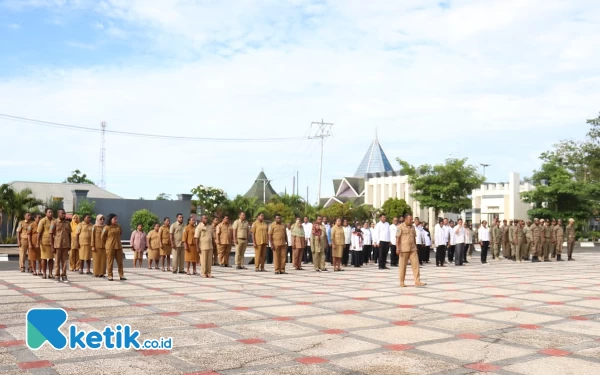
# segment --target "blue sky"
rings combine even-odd
[[[331,179],[353,174],[378,129],[380,142],[391,160],[399,156],[414,164],[439,163],[449,155],[469,158],[473,164],[490,163],[487,174],[491,181],[505,181],[512,170],[528,176],[539,164],[538,155],[560,139],[583,137],[587,129],[584,121],[600,112],[600,71],[596,68],[600,57],[600,3],[590,0],[564,2],[483,0],[368,0],[237,0],[223,1],[163,0],[0,0],[0,113],[92,127],[106,120],[110,129],[148,133],[214,137],[301,137],[309,133],[310,122],[322,119],[335,123],[332,137],[326,141],[323,196],[332,194]],[[312,202],[318,182],[318,144],[313,141],[247,144],[220,144],[110,136],[107,140],[107,189],[126,197],[153,197],[160,193],[180,194],[199,184],[222,187],[231,195],[245,192],[263,166],[277,191],[291,190],[292,177],[299,169],[301,190],[309,186]],[[22,142],[4,144],[0,170],[3,181],[20,180],[62,181],[73,169],[81,169],[98,181],[100,138],[95,134],[61,130],[0,119],[0,130],[7,138],[27,138],[27,145],[38,152],[23,158]]]

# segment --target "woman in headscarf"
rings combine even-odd
[[[87,270],[86,274],[91,275],[92,273],[90,270],[92,255],[91,247],[92,241],[92,232],[93,226],[91,223],[91,219],[90,215],[85,215],[82,222],[78,226],[76,230],[76,241],[78,245],[79,249],[80,268],[79,273],[82,274],[84,273],[84,268],[87,263]]]
[[[104,244],[101,238],[102,232],[105,226],[105,218],[101,213],[96,217],[96,221],[94,226],[92,229],[92,251],[93,269],[93,273],[95,277],[105,277],[106,271],[106,253],[105,249]]]
[[[80,218],[77,214],[73,214],[70,225],[71,229],[71,247],[69,257],[69,267],[70,271],[76,271],[80,269],[79,252],[79,245],[77,242],[77,236],[76,234],[78,225],[80,224]]]
[[[292,243],[293,255],[293,265],[295,270],[304,270],[301,266],[302,258],[302,254],[306,246],[306,241],[304,228],[299,217],[298,217],[295,222],[291,228]]]

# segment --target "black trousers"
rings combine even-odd
[[[380,247],[378,247],[372,246],[373,249],[372,254],[372,259],[374,263],[378,263],[379,255],[379,251]]]
[[[428,263],[430,260],[430,256],[431,248],[430,246],[426,246],[426,250],[425,248],[424,253],[425,256],[424,261]]]
[[[464,244],[463,261],[463,262],[467,262],[467,258],[470,247],[474,245],[468,244]]]
[[[266,251],[266,264],[273,264],[274,255],[273,252],[272,248],[269,246],[267,246]]]
[[[460,243],[456,245],[455,246],[456,255],[455,258],[455,265],[463,265],[464,259],[464,255],[465,245],[464,243]]]
[[[371,257],[372,247],[372,245],[364,245],[363,248],[363,262],[364,264],[368,264]]]
[[[444,245],[440,246],[438,246],[436,250],[436,265],[443,265],[445,261],[446,251],[446,246]]]
[[[332,263],[333,259],[332,258],[332,251],[331,244],[328,244],[326,251],[326,256],[325,258],[326,262],[331,263]]]
[[[293,261],[292,257],[293,251],[293,250],[292,246],[288,246],[287,249],[286,263],[292,263]]]
[[[347,266],[349,262],[350,254],[350,244],[346,244],[344,247],[342,257],[342,265]]]
[[[417,245],[417,253],[419,261],[419,264],[423,264],[424,260],[424,250],[425,246],[423,245]]]
[[[310,246],[306,246],[303,253],[302,261],[305,263],[312,263],[313,261],[311,248]]]
[[[383,241],[379,241],[379,252],[378,257],[379,269],[383,269],[386,268],[386,265],[390,244],[391,243]]]
[[[483,241],[481,244],[481,260],[482,264],[488,263],[487,262],[487,257],[489,249],[490,243],[489,241]]]
[[[447,248],[448,258],[448,262],[450,263],[454,261],[455,247],[455,245],[452,245]]]
[[[396,245],[390,245],[390,265],[393,266],[398,266],[399,258],[399,257],[396,252],[397,249]]]

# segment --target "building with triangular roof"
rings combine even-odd
[[[393,168],[390,162],[382,148],[376,136],[366,153],[362,161],[358,167],[354,176],[354,177],[363,178],[370,173],[377,173],[392,172]]]
[[[246,198],[256,198],[260,201],[267,202],[273,197],[278,195],[271,185],[271,180],[269,180],[263,170],[261,168],[261,171],[255,180],[253,184],[244,196]]]

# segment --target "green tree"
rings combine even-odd
[[[46,209],[49,208],[53,210],[53,215],[56,219],[57,215],[57,211],[60,209],[64,208],[64,199],[60,197],[50,197],[45,201],[44,206]]]
[[[290,208],[291,208],[295,216],[305,216],[307,212],[307,208],[308,206],[303,198],[298,195],[290,195],[286,193],[280,195],[274,196],[271,198],[270,202],[275,203],[281,203]]]
[[[64,183],[85,184],[95,184],[90,180],[88,179],[86,174],[77,169],[77,170],[73,171],[71,176],[66,178],[66,180],[62,182]]]
[[[193,204],[200,208],[202,214],[212,216],[216,214],[219,210],[217,209],[227,203],[227,197],[222,189],[200,185],[190,190],[194,194],[198,199],[193,201]]]
[[[381,211],[383,213],[390,219],[394,217],[398,217],[399,218],[408,214],[412,214],[412,210],[411,208],[404,199],[392,198],[386,200],[382,206]]]
[[[272,202],[268,202],[267,204],[260,208],[259,207],[258,213],[263,213],[266,220],[270,221],[274,220],[276,214],[281,215],[283,222],[288,223],[293,222],[296,216],[293,211],[292,208],[280,202],[276,203]]]
[[[96,217],[97,216],[95,212],[95,201],[84,200],[80,202],[79,202],[77,206],[78,206],[76,212],[73,213],[77,214],[83,221],[83,217],[86,215],[90,215],[90,216],[94,221]]]
[[[321,216],[325,216],[332,222],[337,219],[347,219],[351,224],[355,221],[364,222],[372,219],[374,210],[371,206],[365,205],[355,205],[351,202],[346,202],[342,204],[338,203],[334,204],[327,208],[320,209],[319,214]]]
[[[164,193],[160,193],[156,198],[155,200],[170,200],[172,199],[170,194]]]
[[[467,164],[467,159],[447,159],[444,164],[430,165],[423,165],[415,167],[397,157],[397,162],[402,166],[401,173],[408,175],[408,180],[414,190],[411,196],[420,203],[420,207],[434,208],[436,218],[440,211],[457,213],[472,208],[472,203],[470,196],[473,190],[481,185],[484,179],[477,171],[475,166]]]
[[[142,209],[137,211],[133,213],[130,224],[132,231],[136,229],[138,224],[142,224],[144,232],[148,233],[149,231],[153,229],[155,223],[160,223],[157,215],[146,209]]]
[[[6,230],[7,236],[11,234],[14,237],[19,220],[21,220],[27,212],[35,212],[43,202],[33,196],[31,189],[27,188],[20,191],[15,191],[9,184],[4,184],[0,186],[0,212],[6,216]]]
[[[263,205],[257,198],[248,198],[241,195],[237,195],[233,200],[228,200],[221,205],[221,209],[222,215],[227,214],[231,219],[237,218],[240,212],[245,212],[248,219],[252,219],[256,217],[259,210]]]

